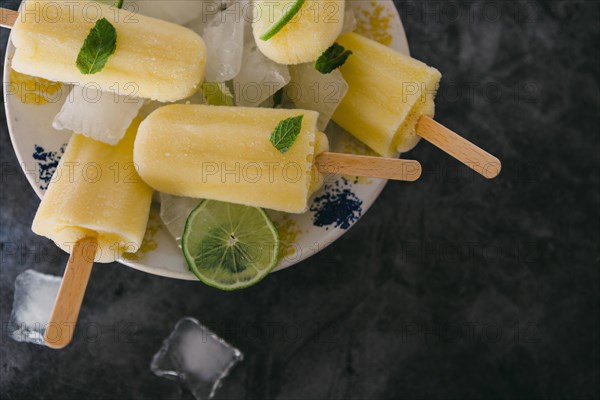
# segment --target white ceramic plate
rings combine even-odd
[[[269,212],[278,226],[283,243],[287,250],[276,271],[296,264],[323,249],[343,235],[370,207],[379,195],[386,184],[386,180],[335,176],[327,176],[326,185],[310,199],[310,211],[300,215]],[[54,101],[43,104],[33,104],[23,101],[16,88],[23,85],[11,71],[11,63],[14,47],[9,43],[6,55],[4,74],[5,107],[11,140],[22,169],[37,195],[41,198],[70,136],[70,132],[53,130],[52,120],[61,108],[68,90],[58,90]],[[142,249],[134,255],[118,260],[123,264],[146,272],[166,277],[190,280],[197,279],[189,270],[177,245],[161,222],[158,213],[159,206],[154,204]],[[357,10],[358,27],[356,31],[389,46],[408,55],[408,46],[401,20],[392,0],[360,1],[353,2]],[[366,147],[332,123],[326,131],[333,151],[362,154],[367,151]]]

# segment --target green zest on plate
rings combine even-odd
[[[315,69],[324,74],[328,74],[345,63],[347,59],[352,53],[350,50],[347,50],[342,46],[337,43],[335,43],[325,51],[317,60],[315,64]]]
[[[205,284],[224,290],[235,290],[254,285],[266,276],[278,264],[280,249],[279,233],[264,209],[210,200],[203,200],[190,214],[187,220],[181,243],[184,256],[191,271]]]
[[[283,5],[282,10],[283,12],[280,18],[264,33],[259,37],[261,40],[266,41],[270,39],[278,33],[286,24],[290,22],[293,17],[297,14],[305,2],[305,0],[297,0],[292,4],[287,2]],[[273,5],[277,5],[278,2],[273,2],[272,1]],[[273,6],[272,10],[277,10],[277,8]]]
[[[234,106],[234,101],[233,96],[230,91],[224,83],[208,82],[202,83],[202,92],[207,104],[209,105],[224,106]]]
[[[301,130],[303,115],[298,116],[285,119],[279,122],[270,136],[270,141],[275,148],[283,154],[289,150],[296,140]]]
[[[105,17],[96,22],[95,26],[91,30],[84,43],[77,57],[76,64],[79,70],[83,74],[94,74],[101,71],[106,64],[110,56],[115,52],[117,43],[117,34],[115,28]]]

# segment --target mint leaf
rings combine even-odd
[[[275,148],[283,154],[289,150],[296,140],[301,130],[303,115],[289,118],[280,121],[271,134],[270,141]]]
[[[347,59],[352,53],[350,50],[347,50],[342,46],[335,42],[331,47],[326,50],[317,60],[315,64],[316,69],[323,74],[328,74],[345,63]]]
[[[89,34],[85,40],[76,60],[76,64],[79,70],[83,74],[94,74],[101,71],[106,64],[110,56],[115,52],[117,44],[117,34],[115,28],[105,17],[96,22],[95,26],[91,29]]]
[[[224,106],[233,106],[234,102],[232,94],[224,83],[209,82],[205,82],[202,86],[202,91],[207,104],[211,105]]]

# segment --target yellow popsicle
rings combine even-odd
[[[338,38],[337,42],[353,53],[339,69],[350,88],[332,117],[335,122],[380,154],[387,157],[397,156],[397,152],[405,152],[413,148],[420,139],[415,130],[419,118],[424,115],[433,117],[435,108],[434,99],[442,75],[438,70],[410,57],[401,54],[372,40],[354,33],[346,33]]]
[[[36,234],[48,237],[62,249],[70,253],[77,241],[85,237],[96,237],[99,246],[96,255],[96,262],[113,262],[125,251],[134,252],[139,249],[146,229],[152,196],[152,189],[139,178],[133,163],[133,145],[140,120],[135,119],[124,138],[114,147],[79,134],[74,134],[71,139],[33,220],[32,229]]]
[[[165,102],[177,101],[195,93],[204,76],[206,50],[202,38],[192,31],[181,26],[112,7],[97,2],[81,0],[76,2],[60,0],[28,0],[23,4],[11,35],[16,51],[12,60],[12,68],[21,73],[44,78],[53,81],[90,85],[95,88],[120,94],[148,98]],[[95,22],[105,17],[117,30],[117,49],[100,72],[87,75],[81,73],[76,65],[77,56]]]
[[[264,55],[279,64],[299,64],[314,61],[335,42],[342,30],[344,20],[345,0],[306,0],[298,12],[281,30],[268,40],[263,40],[259,37],[271,29],[288,9],[292,7],[296,0],[256,0],[254,4],[253,32],[257,46]]]
[[[322,183],[322,176],[313,165],[316,154],[328,150],[327,137],[316,129],[317,115],[315,111],[195,105],[169,105],[154,111],[141,124],[134,148],[134,159],[143,180],[156,190],[178,196],[211,199],[260,207],[293,213],[300,213],[306,211],[308,198]],[[301,130],[293,145],[283,154],[270,143],[270,135],[280,121],[303,114]]]

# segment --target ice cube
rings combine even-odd
[[[244,33],[246,22],[246,18],[244,18],[244,7],[246,3],[245,1],[233,3],[224,10],[216,12],[214,16],[207,24],[204,28],[202,35],[205,42],[207,50],[205,77],[206,81],[213,82],[223,82],[231,79],[239,73],[242,63],[242,56],[244,44]]]
[[[189,215],[194,208],[198,205],[201,200],[191,198],[175,196],[164,193],[160,193],[160,217],[169,232],[176,241],[179,246],[186,222]]]
[[[201,36],[204,34],[204,29],[206,28],[207,22],[206,17],[202,16],[199,17],[194,19],[186,24],[184,26],[192,30]]]
[[[185,382],[196,399],[203,400],[212,398],[224,379],[235,365],[243,359],[243,354],[213,333],[195,319],[190,317],[185,317],[179,321],[158,352],[154,355],[151,365],[152,372],[158,376]]]
[[[199,0],[130,0],[124,2],[123,9],[131,12],[135,12],[143,15],[164,20],[178,24],[183,25],[201,16],[203,12],[207,9],[207,4],[215,2]]]
[[[204,34],[204,30],[209,22],[214,19],[214,17],[238,1],[236,0],[202,0],[202,10],[201,14],[185,24],[186,27],[192,30],[198,34],[202,36]]]
[[[314,68],[313,63],[308,63],[290,66],[291,81],[286,88],[286,94],[296,105],[298,108],[319,111],[318,126],[320,130],[324,131],[332,116],[346,94],[348,90],[348,85],[344,79],[340,71],[337,69],[328,74],[322,74]]]
[[[53,127],[58,130],[67,129],[115,146],[124,135],[127,129],[143,104],[144,100],[133,96],[100,91],[95,85],[82,85],[73,87],[65,102],[53,122]],[[133,86],[129,88],[123,88],[124,91],[133,90]]]
[[[251,28],[251,24],[248,23],[246,27],[246,35],[242,59],[242,68],[238,75],[233,79],[233,89],[235,96],[235,101],[236,105],[254,107],[258,106],[290,82],[290,74],[287,66],[278,64],[274,62],[262,54],[256,45]]]
[[[11,338],[17,341],[34,343],[44,345],[43,337],[59,288],[62,278],[41,273],[28,269],[17,276],[15,283],[15,288],[13,306],[8,325],[8,332]]]

